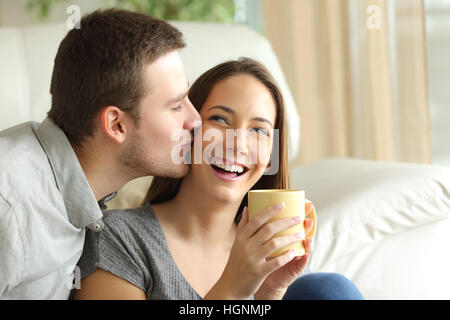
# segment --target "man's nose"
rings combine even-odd
[[[186,108],[187,112],[187,117],[184,123],[184,129],[190,130],[195,129],[201,126],[201,116],[189,100],[188,98],[187,100]]]

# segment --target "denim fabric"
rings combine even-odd
[[[351,281],[342,275],[334,273],[309,273],[297,279],[288,289],[282,300],[362,300],[364,299],[361,293]]]

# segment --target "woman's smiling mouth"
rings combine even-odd
[[[234,181],[242,179],[246,175],[249,170],[249,168],[242,164],[235,163],[231,163],[231,162],[224,159],[218,159],[214,158],[210,160],[210,166],[215,176],[222,180],[227,181]]]

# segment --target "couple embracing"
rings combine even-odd
[[[270,220],[283,210],[283,204],[268,207],[249,220],[246,193],[252,189],[288,189],[287,132],[283,98],[275,81],[263,65],[249,58],[225,62],[205,72],[189,87],[179,52],[185,45],[182,34],[167,22],[143,14],[111,9],[91,13],[81,19],[81,29],[72,29],[61,42],[55,60],[51,84],[52,105],[47,118],[41,123],[25,123],[0,132],[0,299],[176,299],[361,299],[361,295],[349,280],[338,274],[304,272],[312,250],[311,239],[304,240],[305,255],[297,257],[289,251],[275,258],[268,258],[274,251],[299,241],[296,235],[273,238],[279,232],[303,222],[307,235],[313,227],[312,219],[301,221],[294,219]],[[142,206],[136,209],[106,211],[106,203],[128,181],[143,176],[155,176]],[[200,151],[202,162],[174,161],[174,150],[180,147],[180,142],[173,139],[173,133],[180,130],[190,133],[182,148],[193,150],[183,155],[185,160]],[[77,265],[81,273],[81,287],[74,289],[67,285],[67,272]],[[278,151],[276,172],[268,174],[275,144]],[[236,131],[230,144],[228,130]],[[215,139],[204,139],[213,130]],[[305,210],[307,214],[312,210],[310,203]]]

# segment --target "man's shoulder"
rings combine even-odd
[[[34,155],[41,156],[43,151],[35,134],[35,130],[39,124],[35,122],[26,122],[7,129],[0,132],[0,150],[4,151],[0,153],[0,165],[3,172],[5,168],[16,166],[21,163],[16,161],[25,156],[29,157]]]
[[[16,138],[16,137],[33,133],[33,131],[39,124],[38,122],[28,121],[30,122],[25,122],[8,128],[1,131],[0,132],[0,141],[7,141],[4,139],[12,138]]]
[[[33,194],[44,185],[46,186],[54,181],[51,167],[49,163],[45,152],[35,134],[35,130],[40,124],[35,122],[27,122],[10,128],[0,132],[0,170],[2,174],[0,176],[0,191],[6,199],[10,199],[14,198],[18,200],[27,198],[27,194]]]

